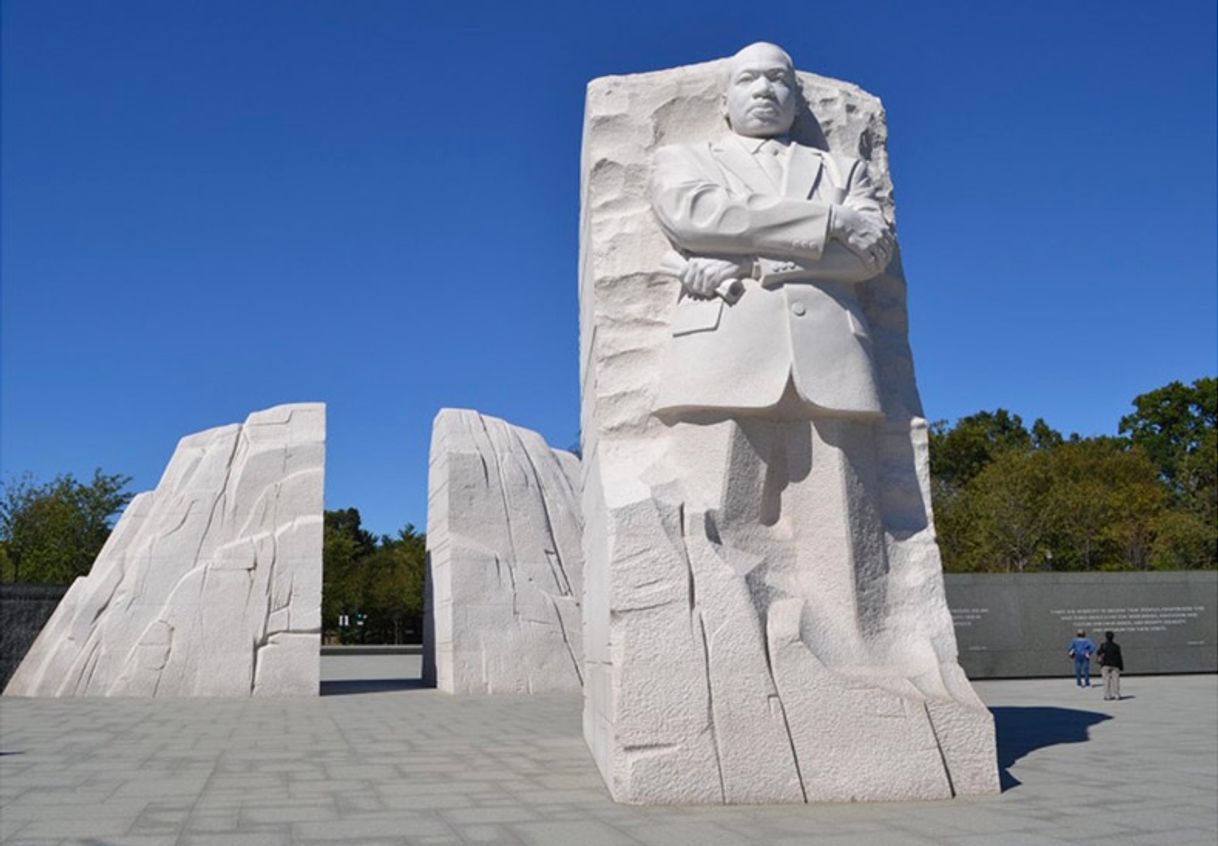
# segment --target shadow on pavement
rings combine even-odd
[[[1108,714],[1057,707],[1027,706],[991,707],[995,722],[1000,782],[1000,788],[1004,793],[1022,783],[1009,773],[1009,768],[1018,760],[1033,751],[1058,744],[1088,742],[1090,727],[1111,718]]]
[[[321,681],[320,686],[320,696],[364,694],[394,691],[431,689],[424,685],[421,679],[415,678],[405,679],[374,679]]]

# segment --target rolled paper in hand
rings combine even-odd
[[[670,250],[664,256],[661,261],[661,271],[675,277],[679,280],[683,276],[688,264],[687,260],[676,251]],[[733,278],[722,281],[713,292],[729,304],[733,304],[744,294],[744,283],[738,279]]]

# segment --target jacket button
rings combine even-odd
[[[791,306],[791,310],[794,315],[799,316],[803,316],[806,312],[806,308],[804,304],[800,302],[796,302]]]

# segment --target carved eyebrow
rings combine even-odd
[[[759,76],[764,75],[771,79],[778,78],[786,79],[793,74],[786,66],[777,66],[768,68],[744,68],[736,72],[733,76],[733,80],[740,80],[753,79]]]

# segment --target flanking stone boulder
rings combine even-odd
[[[325,409],[323,404],[292,404],[253,413],[244,422],[208,430],[182,438],[155,490],[137,495],[127,507],[88,575],[76,580],[7,685],[5,696],[240,696],[317,695],[319,686],[325,432]]]
[[[471,410],[442,409],[434,420],[430,453],[423,681],[449,693],[531,693],[580,690],[582,683],[582,561],[579,486],[580,462],[574,454],[550,448],[539,434]]]

